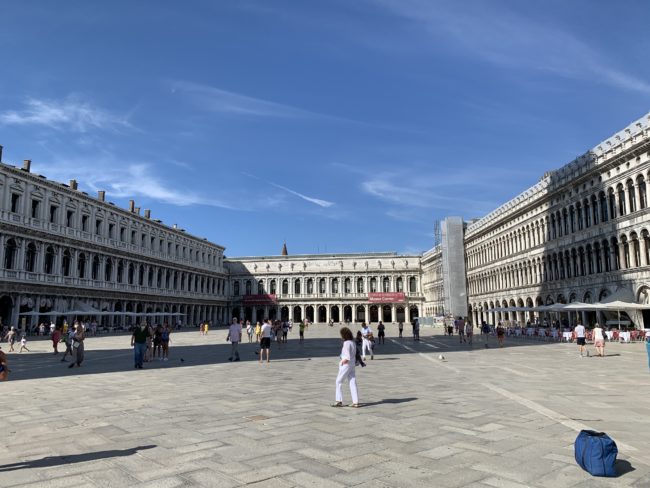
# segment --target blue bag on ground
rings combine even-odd
[[[590,430],[582,430],[577,437],[575,441],[575,460],[584,470],[595,476],[613,477],[617,476],[615,465],[618,452],[616,444],[606,433],[598,432]]]

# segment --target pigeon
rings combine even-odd
[[[445,361],[445,358],[441,353],[438,357],[439,360],[444,361]]]
[[[182,358],[180,358],[181,363],[182,362],[184,362],[186,361]]]

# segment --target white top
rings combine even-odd
[[[271,325],[267,323],[264,323],[261,328],[261,336],[264,338],[270,338],[271,336]]]
[[[574,330],[575,333],[577,338],[584,338],[585,336],[585,327],[582,325],[577,325]]]
[[[240,342],[241,338],[241,326],[237,323],[232,323],[229,329],[229,333],[230,341],[234,343],[235,342]]]
[[[599,327],[597,327],[593,329],[593,333],[594,335],[593,337],[594,341],[600,340],[604,341],[603,333],[603,329]]]
[[[340,356],[342,360],[348,360],[348,364],[352,367],[356,366],[355,365],[356,353],[356,346],[354,342],[350,340],[346,340],[343,344]]]
[[[367,327],[362,328],[361,333],[362,331],[362,337],[367,338],[368,338],[371,333],[372,335],[372,331],[370,327],[369,326],[365,326]]]

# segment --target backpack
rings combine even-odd
[[[575,460],[584,470],[595,476],[613,477],[617,476],[615,465],[618,452],[616,444],[606,433],[591,431],[593,430],[582,430],[577,437],[574,445],[575,451]]]

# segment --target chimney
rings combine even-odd
[[[173,229],[177,229],[177,227],[178,229],[177,224],[173,224]]]
[[[0,162],[2,162],[2,155],[3,147],[4,146],[0,145]]]
[[[134,211],[137,215],[140,215],[140,209],[142,208],[138,207],[136,207],[135,206]]]
[[[130,200],[129,203],[129,209],[132,214],[135,210],[135,202],[134,200]]]
[[[77,190],[78,188],[78,184],[76,180],[75,179],[71,179],[69,183],[69,187],[73,190]]]
[[[144,217],[148,219],[150,219],[151,215],[151,210],[149,209],[145,209],[144,212]]]
[[[104,202],[105,200],[105,191],[101,190],[99,191],[98,192],[98,200]]]
[[[31,160],[27,160],[27,159],[23,161],[23,170],[30,172],[31,166]]]

